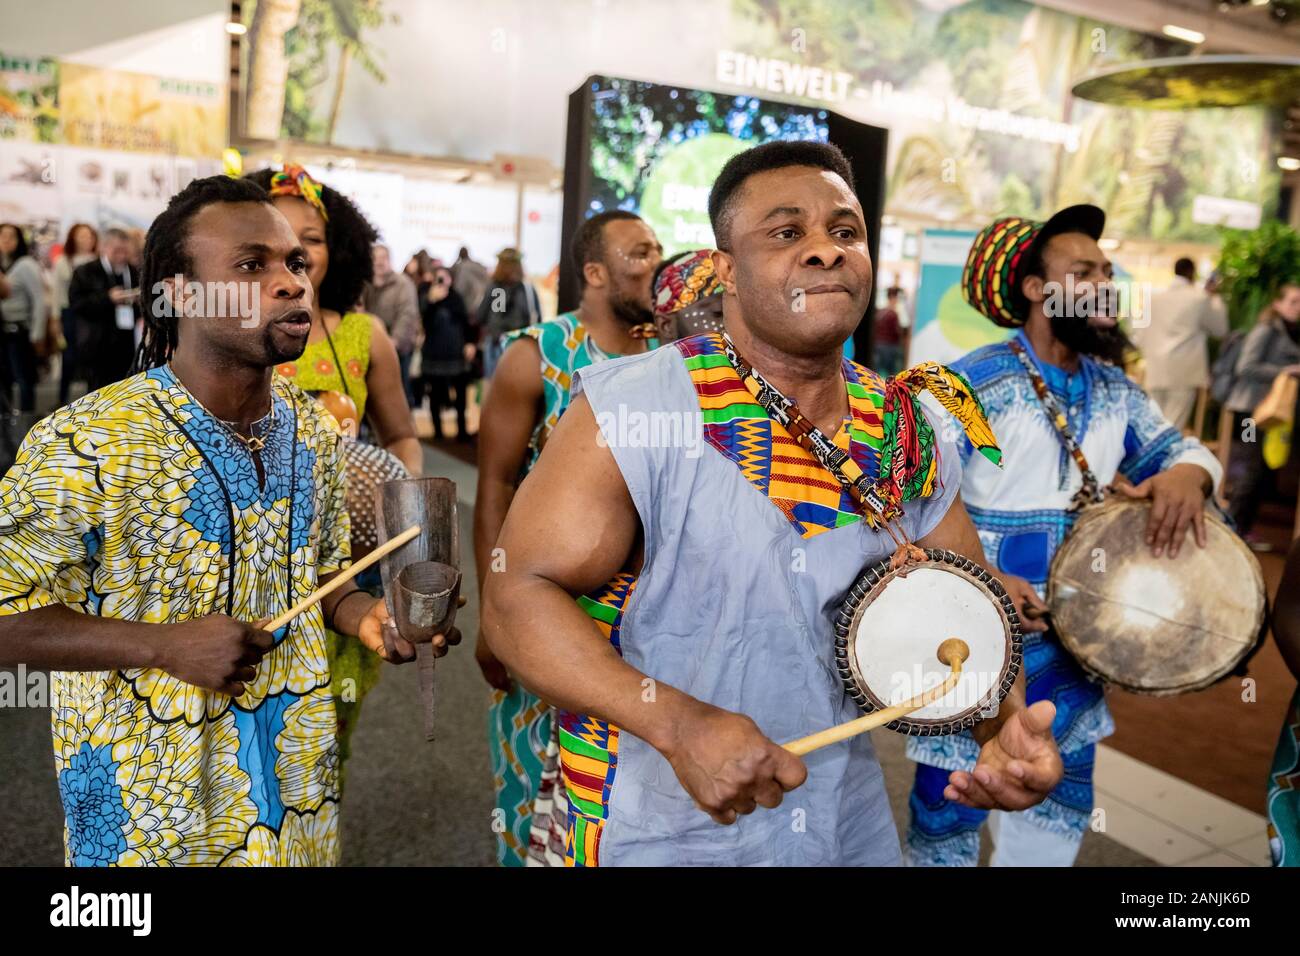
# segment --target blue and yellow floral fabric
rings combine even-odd
[[[296,387],[278,379],[273,387],[274,418],[261,456],[266,480],[260,484],[251,454],[164,367],[112,384],[56,412],[31,431],[0,488],[0,616],[60,603],[84,614],[158,624],[187,621],[217,612],[250,622],[275,616],[312,591],[319,577],[347,566],[350,550],[339,439],[317,405]],[[157,669],[55,673],[52,679],[52,725],[59,790],[66,816],[66,860],[71,865],[330,865],[338,862],[336,721],[320,606],[316,605],[282,629],[241,697],[206,691]]]

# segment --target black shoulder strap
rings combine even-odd
[[[331,352],[336,370],[338,373],[342,386],[347,397],[355,403],[355,399],[351,394],[348,384],[334,344],[324,315],[322,313],[322,326],[325,332],[327,342]],[[341,315],[341,323],[343,318]]]

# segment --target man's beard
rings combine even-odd
[[[613,314],[620,322],[630,327],[652,322],[654,318],[653,311],[642,301],[621,295],[610,301],[610,307]]]
[[[1125,354],[1133,346],[1119,324],[1106,328],[1093,326],[1086,317],[1059,315],[1050,316],[1051,328],[1056,339],[1075,352],[1101,359],[1122,367]]]

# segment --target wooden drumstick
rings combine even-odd
[[[969,645],[957,638],[949,638],[939,645],[936,655],[940,662],[951,666],[951,672],[942,684],[899,705],[895,705],[783,745],[785,749],[800,756],[884,725],[935,702],[945,696],[954,688],[961,678],[963,662],[970,656]]]
[[[309,595],[292,608],[265,625],[264,630],[273,632],[288,623],[300,614],[385,556],[416,537],[422,531],[419,525],[413,525],[370,553],[365,557],[340,573],[329,582]]]

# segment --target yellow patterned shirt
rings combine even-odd
[[[266,482],[260,485],[251,454],[164,367],[112,384],[56,412],[33,429],[0,487],[0,616],[60,603],[84,614],[151,623],[181,622],[218,612],[249,622],[277,615],[313,590],[319,577],[347,566],[350,549],[339,439],[315,402],[294,386],[277,379],[263,462]],[[66,859],[70,865],[330,865],[338,862],[336,719],[324,642],[322,611],[317,604],[275,635],[276,641],[241,698],[205,691],[156,669],[55,673],[52,677],[52,725],[59,789],[65,812]]]

